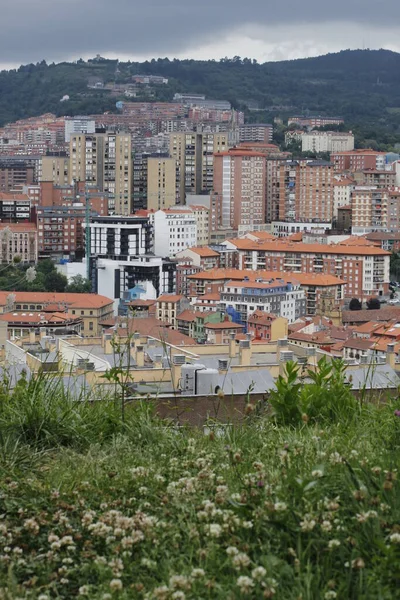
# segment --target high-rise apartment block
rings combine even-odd
[[[342,132],[320,131],[312,131],[301,134],[302,152],[312,152],[316,153],[329,152],[337,152],[350,151],[354,149],[354,136],[351,132],[347,133]]]
[[[169,209],[159,210],[152,215],[151,219],[154,224],[154,250],[156,255],[163,257],[173,257],[181,250],[197,245],[197,226],[196,219],[191,208],[183,208],[178,206]]]
[[[31,160],[24,160],[23,158],[13,157],[0,157],[0,192],[10,192],[18,188],[18,186],[35,183],[35,168]]]
[[[84,181],[88,187],[93,187],[108,194],[109,213],[127,215],[132,211],[132,171],[131,148],[131,135],[108,132],[104,133],[72,135],[70,139],[70,163],[69,174],[72,181]]]
[[[211,216],[213,226],[227,228],[232,227],[236,230],[239,225],[258,225],[265,222],[266,181],[266,174],[265,155],[261,153],[243,150],[239,148],[235,148],[228,151],[215,154],[214,159],[214,192],[213,196],[216,200],[216,206],[212,202],[212,210],[215,214]]]
[[[171,157],[160,156],[158,157],[151,157],[147,158],[147,204],[146,208],[150,210],[158,210],[173,207],[176,203],[176,163],[175,159]]]
[[[377,231],[399,231],[400,227],[400,191],[398,188],[390,189],[382,189],[372,186],[356,186],[352,193],[352,233],[367,233]]]
[[[56,185],[61,186],[70,184],[69,175],[70,158],[65,155],[50,155],[41,157],[41,163],[39,177],[39,181],[48,182],[52,182]]]
[[[268,159],[266,166],[267,173],[266,196],[266,220],[271,221],[295,221],[310,222],[314,221],[327,222],[332,221],[333,207],[333,168],[330,162],[318,160],[301,160],[297,161]]]
[[[177,203],[184,204],[186,193],[197,194],[203,191],[211,191],[213,184],[214,162],[214,154],[228,149],[228,133],[223,133],[174,132],[170,134],[170,155],[176,160],[177,184]]]
[[[65,117],[65,142],[69,143],[71,135],[82,134],[91,134],[95,133],[95,121],[91,118],[87,116],[76,116],[74,117]]]
[[[239,136],[240,142],[257,142],[268,143],[272,141],[273,135],[273,124],[250,124],[244,124],[239,127]]]

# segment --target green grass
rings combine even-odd
[[[205,599],[274,598],[283,600],[352,599],[400,599],[400,484],[396,473],[400,462],[400,418],[394,415],[395,404],[362,406],[353,421],[302,422],[295,427],[275,424],[273,420],[252,411],[242,424],[204,433],[159,421],[148,404],[127,407],[123,423],[118,403],[105,401],[98,404],[76,403],[59,388],[42,380],[22,383],[13,394],[4,385],[0,397],[0,599],[34,598],[147,599]]]

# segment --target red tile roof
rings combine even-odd
[[[157,302],[165,302],[176,303],[183,299],[184,297],[183,295],[171,294],[163,294],[157,298]]]
[[[179,321],[194,322],[196,319],[196,315],[194,311],[186,310],[185,310],[177,316],[177,320]]]
[[[59,303],[66,304],[68,308],[81,309],[90,308],[99,309],[105,307],[113,303],[113,300],[102,295],[86,293],[66,293],[44,292],[34,292],[0,291],[0,306],[5,306],[7,301],[7,297],[11,294],[15,295],[15,304],[40,304]]]
[[[240,329],[240,330],[244,329],[244,325],[241,325],[227,321],[223,321],[225,322],[217,323],[208,323],[203,326],[207,329],[217,330],[230,329]]]
[[[288,242],[281,239],[274,241],[257,243],[245,238],[233,239],[227,241],[235,246],[240,250],[274,252],[287,252],[311,254],[321,254],[366,255],[388,256],[391,254],[375,246],[367,247],[362,245],[358,246],[345,246],[338,244],[308,244],[300,242]]]

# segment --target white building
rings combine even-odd
[[[356,183],[352,179],[345,178],[333,181],[333,218],[338,218],[338,208],[352,204],[351,203],[352,191],[354,190]]]
[[[95,133],[95,121],[86,116],[78,116],[74,117],[65,117],[65,142],[69,142],[72,135],[81,133],[86,134]]]
[[[271,223],[271,232],[274,236],[281,237],[287,237],[296,233],[324,233],[328,230],[332,229],[332,225],[331,222],[299,222],[293,221],[294,222],[285,221],[275,221]]]
[[[197,222],[193,211],[189,208],[172,207],[172,208],[157,211],[150,217],[154,225],[154,250],[156,255],[164,257],[174,257],[176,253],[189,247],[197,246]]]
[[[351,132],[347,133],[346,132],[314,131],[302,133],[301,139],[303,152],[313,152],[317,153],[326,152],[337,152],[350,151],[354,149],[354,136]]]

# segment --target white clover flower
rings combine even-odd
[[[283,502],[276,502],[274,505],[274,510],[277,512],[283,512],[287,510],[287,505]]]
[[[112,579],[110,582],[109,586],[112,591],[119,591],[123,589],[123,584],[121,580],[119,579]]]
[[[253,527],[253,522],[251,521],[243,521],[242,526],[244,527],[242,528],[248,529],[252,529]]]
[[[337,593],[335,591],[331,590],[327,592],[326,592],[324,596],[324,599],[327,600],[333,600],[337,597]]]
[[[219,524],[213,523],[208,526],[208,534],[212,537],[216,538],[220,537],[221,534],[223,530],[222,531],[222,527]]]
[[[240,570],[241,568],[249,566],[250,562],[250,559],[247,554],[243,553],[239,553],[235,555],[234,555],[232,559],[232,561],[233,565],[236,570]]]
[[[228,556],[233,556],[239,554],[239,552],[237,548],[233,546],[231,546],[226,549],[226,554],[227,552]]]
[[[89,587],[88,585],[84,585],[78,588],[80,589],[78,591],[80,596],[81,595],[87,595],[89,592]]]
[[[333,452],[330,456],[329,459],[330,463],[333,464],[339,464],[343,462],[343,459],[341,455],[337,452]]]
[[[38,600],[49,600],[49,596],[45,594],[41,594],[38,596]]]
[[[191,585],[190,581],[186,576],[180,575],[175,575],[170,577],[169,581],[169,585],[171,589],[190,589]]]
[[[376,475],[379,475],[382,471],[381,467],[376,466],[371,468],[372,473]]]
[[[309,519],[305,519],[299,523],[302,531],[304,532],[308,532],[313,530],[316,525],[316,521],[312,519],[308,520]]]
[[[389,536],[389,538],[390,542],[398,544],[400,544],[400,533],[394,533]]]
[[[326,520],[324,520],[321,525],[321,529],[326,532],[327,532],[331,531],[332,527],[332,525],[330,521]]]
[[[39,526],[35,519],[31,518],[30,519],[26,519],[24,522],[24,528],[31,532],[31,533],[36,534],[39,532]]]
[[[237,580],[237,585],[240,589],[241,593],[245,594],[250,593],[255,584],[252,578],[245,576],[240,576]]]
[[[149,598],[157,600],[167,600],[169,593],[169,589],[166,585],[155,588],[150,596],[148,596]]]
[[[259,581],[265,577],[266,575],[266,569],[260,565],[252,570],[252,576],[255,580]]]
[[[323,476],[323,471],[319,470],[316,470],[312,471],[312,477],[317,478],[322,478]]]
[[[171,598],[174,600],[185,600],[186,597],[184,592],[179,590],[172,593]]]
[[[201,578],[205,576],[205,572],[203,569],[199,568],[194,568],[191,573],[191,577],[194,579],[196,579]]]
[[[328,542],[328,548],[331,549],[338,547],[342,544],[341,543],[340,541],[336,539],[333,539]]]

